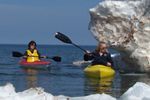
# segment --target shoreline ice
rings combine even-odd
[[[149,96],[150,90],[150,86],[146,84],[141,82],[137,82],[134,86],[130,87],[122,96],[119,97],[121,98],[116,98],[109,95],[102,93],[104,94],[94,94],[86,96],[76,97],[62,96],[64,95],[55,96],[50,93],[45,92],[43,88],[31,88],[27,90],[21,92],[17,92],[15,91],[15,87],[10,83],[5,84],[7,85],[1,86],[0,87],[0,100],[118,100],[116,99],[121,100],[150,100],[150,94]]]

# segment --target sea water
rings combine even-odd
[[[128,88],[134,85],[137,81],[139,82],[143,82],[147,83],[150,82],[150,81],[149,77],[145,74],[137,73],[139,74],[132,73],[120,74],[117,70],[115,76],[107,79],[108,78],[102,79],[95,79],[87,78],[84,74],[83,70],[87,65],[84,64],[80,66],[78,65],[73,64],[73,62],[80,61],[84,60],[83,59],[84,52],[79,49],[74,47],[70,45],[40,45],[37,47],[41,55],[50,56],[50,57],[55,56],[61,56],[62,58],[62,62],[58,63],[52,60],[48,59],[45,59],[51,61],[51,64],[42,69],[26,69],[22,67],[18,64],[21,58],[16,58],[11,56],[13,51],[17,51],[23,53],[24,53],[27,47],[27,45],[0,45],[0,85],[4,85],[7,83],[12,83],[16,89],[17,92],[26,90],[27,89],[34,87],[40,87],[44,88],[45,91],[50,93],[54,95],[77,96],[82,96],[99,93],[105,93],[110,95],[114,97],[118,97],[124,93]],[[96,47],[94,46],[81,46],[87,50],[93,51]],[[114,54],[115,53],[119,53],[113,49],[109,49],[110,52]],[[121,67],[123,66],[118,66]]]

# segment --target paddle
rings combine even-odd
[[[51,59],[57,62],[61,62],[61,57],[57,56],[50,57],[46,56],[46,59]],[[24,55],[22,53],[15,51],[13,51],[12,54],[13,57],[23,57]],[[41,58],[42,58],[42,57],[41,56]]]
[[[75,46],[80,49],[86,53],[88,53],[86,50],[77,45],[71,41],[71,39],[62,33],[58,32],[55,33],[55,38],[56,38],[65,43],[74,45]],[[92,54],[92,56],[95,57],[93,58],[98,57],[96,56]]]
[[[65,43],[74,45],[76,47],[80,49],[86,53],[87,53],[87,51],[76,44],[71,41],[71,39],[68,39],[70,38],[65,35],[59,32],[56,32],[55,34],[55,38],[56,38]]]

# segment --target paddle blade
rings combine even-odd
[[[21,53],[16,51],[13,51],[12,54],[13,57],[20,57],[25,56]]]
[[[53,56],[55,57],[50,58],[57,62],[61,62],[61,57],[57,56]],[[48,56],[48,58],[49,58],[49,57]]]
[[[59,32],[56,32],[55,34],[55,38],[56,38],[65,43],[73,44],[71,43],[73,42],[69,39],[70,38],[65,35]]]

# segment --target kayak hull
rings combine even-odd
[[[19,63],[22,67],[27,68],[44,68],[49,65],[50,65],[50,62],[48,61],[38,61],[32,62],[28,62],[25,60],[21,60]]]
[[[115,70],[110,67],[102,65],[91,65],[93,66],[89,66],[84,69],[85,74],[87,77],[96,78],[102,78],[111,77],[115,75]]]

